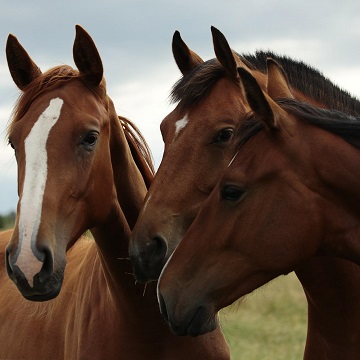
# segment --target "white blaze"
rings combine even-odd
[[[63,100],[59,98],[56,98],[51,100],[49,105],[41,115],[32,128],[25,141],[25,175],[22,196],[20,203],[19,228],[19,243],[20,249],[16,264],[24,274],[31,286],[33,286],[33,276],[37,274],[41,269],[43,262],[39,261],[34,254],[31,247],[36,241],[38,231],[41,220],[43,197],[47,179],[47,155],[46,144],[50,131],[60,117]]]
[[[182,119],[178,120],[175,124],[175,130],[174,141],[180,131],[186,126],[189,120],[187,113]]]

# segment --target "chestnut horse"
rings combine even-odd
[[[221,332],[217,331],[201,338],[179,337],[172,334],[158,311],[155,285],[144,288],[135,284],[133,277],[127,274],[132,268],[127,258],[130,230],[134,224],[153,174],[148,150],[140,135],[128,120],[118,117],[112,101],[106,93],[102,62],[93,40],[81,27],[77,26],[73,52],[78,71],[66,65],[53,68],[43,74],[14,36],[9,36],[6,50],[11,76],[22,91],[9,128],[9,142],[14,149],[18,167],[19,200],[15,227],[9,244],[5,250],[11,231],[5,232],[0,235],[2,257],[0,283],[0,358],[17,359],[182,359],[229,359],[229,349]],[[76,241],[88,228],[96,241],[84,237]]]
[[[244,125],[240,135],[238,153],[205,203],[171,258],[164,268],[158,283],[158,296],[162,312],[175,332],[182,335],[212,331],[216,326],[216,312],[276,277],[293,271],[308,259],[317,255],[331,255],[349,259],[360,265],[360,186],[360,119],[336,111],[320,109],[306,103],[292,99],[285,78],[277,84],[268,84],[269,96],[263,92],[254,77],[244,68],[238,69],[252,112]],[[275,86],[277,94],[288,95],[284,100],[273,101],[271,91]],[[344,358],[357,358],[359,354],[344,349]]]
[[[177,31],[173,38],[173,52],[175,60],[183,76],[175,85],[172,91],[172,99],[179,102],[175,109],[162,121],[161,129],[165,145],[163,159],[148,193],[131,237],[130,252],[136,277],[141,281],[157,280],[164,265],[180,242],[202,205],[213,189],[236,152],[236,134],[251,110],[243,93],[237,69],[240,65],[250,70],[265,91],[268,77],[277,77],[276,66],[271,66],[267,75],[266,57],[270,54],[261,52],[253,56],[241,56],[232,51],[223,35],[212,27],[214,47],[217,58],[205,62],[184,43]],[[323,258],[312,259],[297,269],[296,273],[304,288],[308,302],[308,331],[305,353],[306,359],[323,359],[325,347],[334,358],[345,348],[353,348],[360,355],[360,310],[358,306],[360,299],[360,270],[352,263],[342,260]],[[285,69],[288,74],[292,94],[298,99],[326,108],[333,107],[350,114],[360,113],[360,102],[335,86],[317,71],[302,63],[296,62],[288,58],[271,54]]]

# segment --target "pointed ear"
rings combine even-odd
[[[6,53],[8,65],[11,75],[15,83],[21,91],[36,78],[41,75],[41,71],[39,67],[35,64],[26,51],[19,42],[16,37],[11,34],[8,37],[6,47]]]
[[[211,29],[213,40],[214,49],[216,56],[218,60],[232,78],[239,81],[239,77],[237,69],[238,67],[242,67],[249,70],[247,66],[243,63],[239,57],[230,47],[224,35],[216,28],[212,25]]]
[[[73,57],[76,65],[80,73],[85,79],[88,82],[94,85],[99,85],[102,79],[103,75],[103,67],[101,59],[97,49],[94,42],[88,33],[80,26],[76,24],[76,35],[73,47]]]
[[[251,108],[257,116],[261,119],[268,129],[273,130],[279,128],[278,124],[276,120],[278,114],[282,113],[282,109],[268,96],[263,92],[256,80],[251,74],[250,72],[243,68],[238,68],[238,73],[240,78],[243,85],[247,100]]]
[[[183,75],[189,71],[193,69],[199,65],[204,62],[197,54],[190,49],[188,47],[182,39],[179,31],[175,31],[172,41],[172,50],[175,61],[179,69]]]
[[[267,79],[267,92],[269,96],[273,99],[286,98],[294,98],[289,85],[286,73],[283,69],[274,59],[268,58],[267,61],[268,74]]]

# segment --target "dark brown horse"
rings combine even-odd
[[[360,191],[359,187],[360,169],[360,119],[336,111],[320,109],[305,103],[290,99],[291,95],[284,78],[277,87],[276,97],[280,94],[288,94],[287,98],[276,103],[263,92],[253,76],[245,69],[239,67],[239,72],[252,112],[241,130],[237,155],[205,203],[171,258],[164,268],[158,283],[158,295],[162,311],[177,334],[199,334],[211,331],[216,327],[216,312],[278,276],[295,270],[308,259],[317,255],[330,255],[352,260],[360,265]],[[352,353],[345,350],[347,356]],[[267,87],[272,90],[273,84]]]
[[[183,75],[172,91],[173,99],[180,102],[171,114],[165,118],[161,125],[165,148],[161,165],[147,195],[146,201],[133,232],[130,247],[135,273],[139,280],[146,281],[157,278],[167,260],[181,240],[204,202],[221,177],[236,151],[236,134],[251,110],[244,96],[236,68],[240,65],[250,70],[259,83],[263,90],[267,90],[267,77],[278,77],[277,67],[270,67],[268,76],[266,70],[266,57],[272,55],[285,68],[289,78],[291,92],[296,98],[325,108],[332,107],[352,115],[360,111],[360,103],[333,85],[317,71],[302,63],[296,62],[288,58],[261,52],[254,56],[241,56],[232,51],[223,35],[215,29],[212,29],[216,59],[204,62],[182,41],[178,32],[174,34],[173,45],[174,57]],[[326,358],[323,348],[335,358],[341,354],[343,348],[352,348],[360,354],[360,330],[358,326],[360,319],[360,311],[357,304],[360,300],[360,291],[357,284],[360,280],[360,271],[358,267],[346,261],[323,258],[309,261],[297,269],[296,273],[302,283],[307,297],[309,308],[308,334],[305,353],[305,358],[318,359]],[[277,81],[269,81],[269,84],[277,84]]]
[[[12,77],[22,91],[9,128],[9,142],[14,149],[18,167],[19,200],[14,231],[2,233],[0,237],[1,266],[0,281],[0,359],[182,359],[186,358],[229,359],[229,350],[221,331],[216,331],[207,336],[196,339],[188,337],[182,338],[172,335],[158,311],[154,283],[146,288],[135,284],[133,277],[126,274],[132,270],[127,256],[130,230],[135,222],[153,174],[149,154],[141,136],[126,119],[117,117],[112,100],[107,95],[101,59],[92,38],[78,25],[74,45],[74,58],[78,71],[66,65],[42,73],[14,36],[10,35],[7,44],[7,57]],[[86,238],[77,239],[89,228],[96,241]],[[5,266],[11,279],[6,275]]]

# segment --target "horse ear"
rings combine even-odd
[[[199,65],[204,62],[199,55],[198,55],[190,49],[188,47],[181,37],[180,32],[175,30],[172,41],[172,50],[175,61],[179,69],[183,75],[189,71],[193,69]]]
[[[268,96],[263,92],[256,80],[248,70],[241,68],[242,67],[238,68],[238,73],[244,88],[247,100],[251,108],[254,112],[264,123],[270,130],[277,129],[278,126],[275,115],[280,107]]]
[[[293,98],[293,95],[290,89],[286,73],[283,69],[274,59],[268,58],[267,61],[268,74],[267,79],[267,92],[269,96],[273,99],[286,98]]]
[[[6,53],[8,65],[11,75],[15,83],[21,91],[36,78],[41,75],[41,71],[39,67],[35,64],[21,44],[19,42],[16,37],[11,34],[8,37],[6,47]]]
[[[213,40],[214,49],[216,56],[218,60],[221,64],[227,71],[230,76],[236,80],[239,80],[239,77],[237,69],[239,67],[245,68],[249,70],[247,66],[243,63],[239,57],[230,47],[224,35],[216,28],[212,25],[211,29]]]
[[[88,33],[80,26],[76,24],[76,35],[73,47],[73,55],[75,63],[80,73],[85,79],[88,82],[94,85],[99,85],[102,79],[103,75],[103,67],[101,59],[97,49],[94,42]]]

